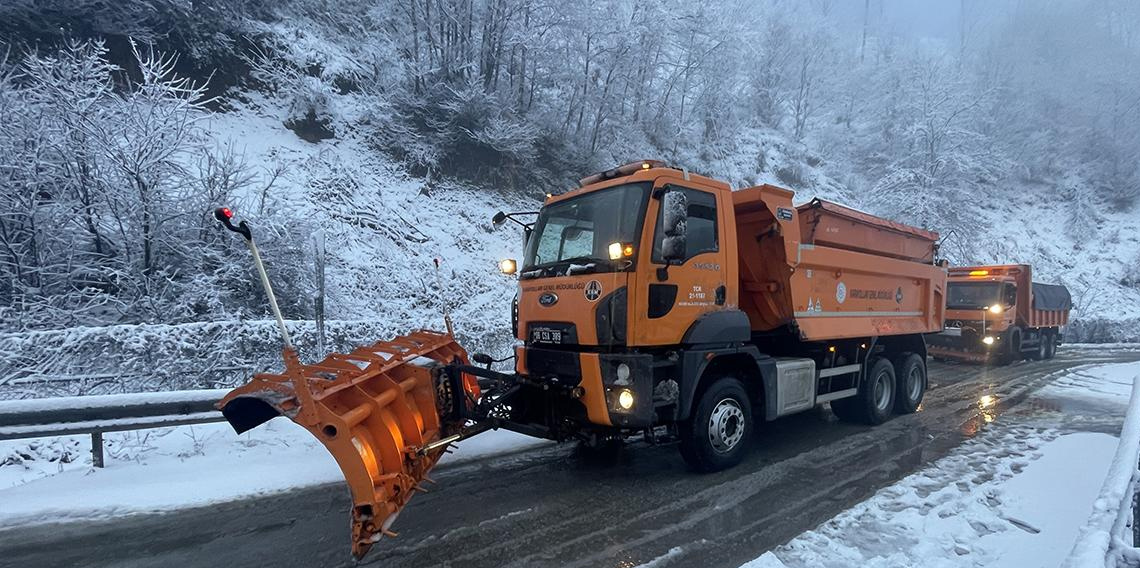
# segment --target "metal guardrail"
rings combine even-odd
[[[184,391],[69,397],[0,401],[0,440],[6,440],[81,434],[90,434],[93,466],[104,467],[103,434],[107,432],[126,431],[224,421],[223,415],[214,406],[228,389]]]

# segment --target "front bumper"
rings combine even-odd
[[[593,353],[559,349],[549,349],[531,346],[518,346],[516,350],[517,360],[516,371],[541,384],[573,386],[573,395],[584,410],[584,415],[564,417],[587,425],[608,426],[626,429],[644,428],[653,424],[654,417],[652,356],[646,354],[630,353]],[[628,391],[634,402],[628,409],[620,404],[622,391]],[[623,364],[628,372],[619,370]]]
[[[954,358],[963,358],[972,360],[985,359],[1003,350],[1006,346],[1008,331],[993,332],[988,330],[984,335],[974,328],[965,327],[961,328],[948,328],[940,333],[927,335],[926,340],[929,354],[936,356]],[[992,338],[992,343],[986,343],[983,339],[988,336]]]

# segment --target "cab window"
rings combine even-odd
[[[687,199],[686,236],[686,248],[685,261],[700,254],[719,251],[716,199],[714,194],[687,188],[673,187],[672,191],[683,191]],[[653,246],[652,261],[656,263],[665,263],[662,254],[662,244],[665,236],[663,208],[659,208],[657,219]]]
[[[1002,300],[1005,306],[1012,306],[1016,304],[1016,300],[1017,290],[1015,285],[1009,284],[1005,284],[1003,287],[1003,295]]]

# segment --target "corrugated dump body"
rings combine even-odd
[[[802,339],[810,341],[935,332],[942,330],[946,272],[931,263],[938,234],[895,223],[831,203],[816,200],[797,209],[792,206],[792,192],[769,184],[733,192],[740,257],[741,288],[740,305],[750,318],[753,331],[772,331],[791,324]]]

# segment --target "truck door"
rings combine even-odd
[[[642,293],[646,294],[645,311],[640,315],[637,327],[643,345],[664,345],[681,343],[686,331],[703,313],[724,308],[727,302],[726,266],[723,242],[724,228],[718,217],[718,196],[716,192],[675,185],[667,185],[655,192],[657,211],[648,266],[653,269],[642,273]],[[685,198],[685,244],[683,257],[667,264],[663,252],[666,235],[665,212],[668,192],[682,192]]]

